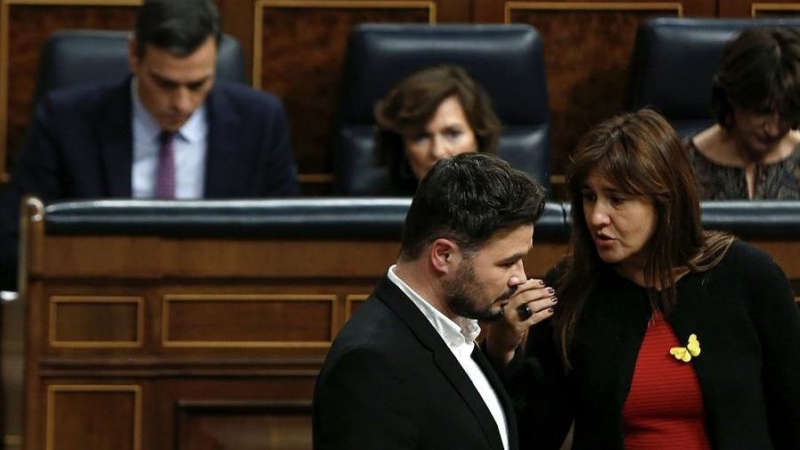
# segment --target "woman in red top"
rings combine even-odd
[[[578,145],[567,173],[574,227],[566,259],[547,279],[556,290],[552,306],[541,307],[534,289],[520,288],[505,307],[505,319],[492,325],[484,347],[500,368],[517,408],[522,448],[558,449],[574,420],[573,449],[797,449],[800,444],[800,317],[785,275],[769,256],[727,234],[702,230],[697,188],[689,161],[675,132],[661,116],[649,109],[609,119],[587,134]],[[532,324],[524,351],[515,348]],[[525,318],[526,307],[534,311],[531,317]]]

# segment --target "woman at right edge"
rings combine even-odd
[[[700,186],[700,198],[706,200],[732,200],[739,199],[762,200],[800,200],[800,86],[800,30],[789,27],[747,28],[725,45],[713,83],[711,95],[711,107],[719,122],[684,141]]]
[[[508,301],[503,319],[490,325],[484,347],[502,376],[517,409],[522,449],[559,449],[574,420],[573,449],[678,449],[759,450],[800,448],[800,315],[785,275],[768,255],[726,233],[702,230],[697,188],[690,164],[679,137],[662,116],[648,109],[611,118],[593,129],[580,141],[567,172],[573,228],[566,259],[548,275],[546,283],[555,289],[551,306],[542,307],[537,295],[523,287]],[[525,308],[535,309],[528,319]],[[525,347],[519,345],[527,334]]]

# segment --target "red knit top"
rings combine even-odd
[[[704,425],[703,403],[699,384],[692,363],[680,361],[668,352],[672,347],[685,346],[686,342],[680,343],[670,326],[663,319],[660,314],[656,314],[652,323],[647,330],[639,352],[629,393],[623,408],[624,438],[626,450],[646,449],[651,450],[671,449],[692,450],[711,449]],[[697,357],[702,357],[702,336],[697,336],[701,346],[701,354]]]

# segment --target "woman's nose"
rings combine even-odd
[[[590,208],[586,213],[587,220],[588,220],[590,225],[595,226],[600,226],[608,224],[610,221],[607,211],[603,208],[596,205]]]
[[[445,139],[438,135],[433,137],[431,144],[431,154],[435,160],[443,159],[449,156],[450,146]]]
[[[781,132],[781,120],[779,114],[772,114],[764,123],[764,130],[770,137],[777,138]]]

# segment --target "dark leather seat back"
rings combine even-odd
[[[800,227],[800,201],[762,200],[758,201],[740,200],[727,200],[725,201],[706,201],[701,203],[702,220],[704,228],[726,231],[744,239],[763,240],[792,240],[797,238]]]
[[[61,30],[50,35],[43,45],[41,55],[36,93],[37,100],[44,91],[74,85],[122,80],[129,74],[128,53],[129,32],[123,31],[93,30]],[[233,36],[224,35],[219,47],[216,71],[216,79],[245,83],[245,68],[243,51],[240,43]]]
[[[710,107],[712,79],[720,59],[724,45],[740,31],[748,27],[779,26],[800,27],[800,19],[780,18],[748,19],[708,19],[658,18],[643,22],[638,28],[631,63],[631,80],[628,106],[631,111],[646,106],[653,107],[664,115],[682,136],[690,136],[715,123]]]
[[[168,200],[135,200],[125,199],[62,201],[49,204],[45,210],[45,226],[47,234],[70,235],[94,234],[113,235],[141,235],[193,237],[199,236],[208,237],[308,240],[325,239],[389,240],[398,241],[401,237],[403,224],[411,202],[411,198],[358,198],[318,198],[286,199],[176,201]],[[562,204],[549,201],[536,225],[536,241],[553,241],[566,242],[569,232]]]
[[[365,195],[375,179],[388,176],[385,170],[373,166],[374,105],[396,84],[411,73],[430,66],[447,63],[460,65],[489,93],[504,128],[497,153],[516,167],[529,173],[548,187],[550,143],[550,119],[541,36],[529,25],[429,25],[363,24],[354,28],[349,38],[342,80],[342,95],[338,117],[338,146],[336,154],[336,180],[338,191],[348,195]]]
[[[45,227],[48,234],[71,235],[86,234],[176,236],[216,236],[267,239],[376,239],[399,240],[407,211],[411,203],[410,198],[327,198],[186,201],[114,199],[67,201],[56,202],[46,206]],[[707,201],[701,203],[703,228],[728,231],[742,238],[758,240],[797,240],[800,223],[800,201]],[[567,242],[571,225],[570,202],[548,202],[535,226],[535,242],[550,241]]]

